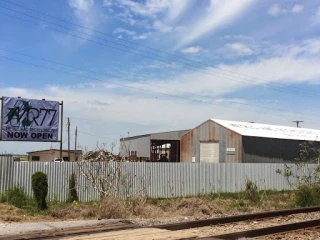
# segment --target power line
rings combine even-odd
[[[100,79],[82,75],[81,74],[73,73],[66,71],[56,69],[49,67],[44,66],[26,62],[20,60],[9,58],[4,56],[0,56],[0,58],[2,58],[10,61],[17,62],[35,67],[46,69],[53,71],[67,74],[89,79],[96,81],[105,82],[107,82],[124,87],[135,89],[137,90],[149,92],[172,97],[196,102],[201,103],[211,104],[213,105],[220,106],[221,108],[221,104],[219,104],[211,102],[207,102],[195,99],[188,98],[186,97],[169,94],[155,91],[147,90],[145,89],[127,85],[106,80],[107,81],[104,81]],[[280,114],[267,113],[263,110],[259,111],[255,110],[228,106],[228,107],[240,110],[242,110],[266,114],[280,116],[291,117],[293,116],[289,116]],[[271,109],[277,111],[284,112],[283,110],[279,109]],[[312,116],[316,117],[320,117],[319,116],[308,114],[304,114]],[[245,105],[249,105],[250,104],[238,103],[239,104]],[[253,107],[252,106],[256,107],[257,106],[251,105],[249,106]]]
[[[63,63],[60,63],[55,61],[40,57],[32,56],[28,54],[22,53],[15,51],[0,48],[1,51],[3,51],[16,54],[19,55],[40,60],[58,65],[76,69],[84,71],[93,73],[110,77],[108,74],[90,70],[85,69],[76,66]],[[139,84],[146,85],[154,87],[160,88],[177,92],[186,94],[191,95],[209,98],[209,97],[192,93],[191,92],[187,92],[174,89],[151,84],[138,82]]]
[[[29,57],[30,58],[32,58],[52,63],[63,66],[77,69],[83,71],[89,72],[93,72],[98,74],[107,76],[110,77],[107,74],[98,72],[96,71],[89,71],[83,68],[77,66],[65,64],[66,63],[61,63],[43,58],[41,58],[22,53],[15,51],[8,50],[0,48],[0,50],[16,54]],[[215,98],[197,94],[192,93],[188,92],[181,91],[169,88],[159,86],[150,84],[144,83],[139,82],[139,84],[151,86],[159,88],[167,89],[181,93],[182,93],[195,96],[198,97],[216,100]],[[268,109],[283,112],[283,110],[281,109],[266,107],[264,108]],[[238,103],[238,104],[253,107],[251,106],[256,107],[255,105],[246,103]],[[114,84],[114,82],[107,80],[104,81]],[[125,85],[123,86],[127,87],[129,86]],[[145,89],[143,90],[148,91],[150,90],[145,90]],[[313,116],[317,116],[315,115],[310,115]]]
[[[16,54],[29,57],[30,58],[38,59],[44,61],[51,63],[77,69],[82,71],[98,73],[98,74],[108,76],[106,77],[110,77],[106,74],[95,71],[89,71],[83,68],[77,66],[65,64],[66,63],[61,63],[43,58],[41,58],[33,56],[15,51],[8,50],[0,48],[0,50]],[[139,82],[139,84],[151,86],[159,88],[168,89],[172,91],[176,91],[177,92],[195,96],[198,97],[216,100],[215,98],[197,94],[192,93],[188,92],[181,91],[169,88],[159,86],[150,84],[144,83]],[[283,110],[281,109],[266,107],[264,108],[268,109],[283,112]],[[238,103],[238,104],[253,107],[251,106],[256,107],[256,105],[245,103]],[[113,81],[105,80],[105,82],[109,82],[113,84],[115,83]],[[143,89],[143,90],[147,91],[151,91],[149,90],[147,90]],[[129,86],[125,85],[123,86],[127,87]],[[312,115],[311,113],[311,116],[315,116],[317,115]],[[126,80],[130,82],[132,81]],[[155,92],[158,93],[160,92]]]
[[[88,133],[81,131],[78,130],[78,132],[83,134],[92,136],[102,138],[113,140],[117,140],[117,141],[120,139],[116,139],[102,136],[95,135],[90,133]]]
[[[168,62],[163,60],[140,54],[133,51],[128,51],[128,49],[124,49],[112,46],[86,38],[70,33],[66,32],[46,26],[45,28],[58,32],[91,42],[104,46],[128,53],[131,53],[143,57],[168,64]],[[109,42],[112,44],[119,45],[131,49],[131,47],[121,44],[109,41],[109,40],[101,38],[82,32],[57,24],[26,14],[7,8],[0,6],[5,9],[16,12],[20,14],[46,22],[72,31],[78,32],[87,36]],[[315,93],[306,92],[302,93],[297,90],[284,89],[279,86],[275,86],[269,83],[264,84],[278,91],[294,94],[297,94],[301,96],[314,97],[319,95]],[[223,77],[219,76],[221,78],[227,79],[233,81],[242,82],[248,85],[259,86],[261,85],[258,83],[253,83],[251,80],[237,77],[237,79],[234,79],[236,76],[229,75],[224,73],[213,71],[211,68],[211,71],[217,74],[224,75]],[[29,20],[23,19],[16,16],[10,15],[6,13],[0,12],[1,14],[26,22],[39,26],[43,27],[42,25]],[[193,68],[193,72],[194,71],[217,77],[207,70],[200,70],[194,66],[190,64],[182,63],[183,64]],[[152,53],[136,49],[133,50],[156,56],[165,59],[167,58],[158,55],[152,54]],[[285,88],[289,86],[283,85]],[[305,91],[307,90],[301,89],[299,89]],[[211,66],[209,67],[216,68]]]
[[[19,4],[13,3],[7,0],[2,0],[2,1],[19,7],[36,13],[41,15],[61,21],[90,31],[104,35],[111,38],[132,44],[146,48],[157,52],[164,53],[171,56],[191,62],[198,64],[204,65],[210,67],[228,72],[242,76],[248,77],[266,82],[269,82],[266,80],[261,78],[255,77],[225,69],[220,67],[214,67],[211,65],[197,61],[183,57],[154,48],[147,46],[131,41],[124,39],[119,39],[110,34],[108,34],[104,32],[98,31],[94,29],[86,27],[82,25],[71,22],[64,19],[53,16],[24,6]],[[286,84],[276,83],[272,83],[282,87],[287,87],[294,88],[300,90],[307,91],[307,90],[296,87],[290,86],[284,85]],[[18,12],[22,15],[24,13]],[[111,42],[115,45],[117,43]],[[45,21],[47,20],[44,20],[40,19],[40,20]],[[50,23],[53,24],[55,23]]]

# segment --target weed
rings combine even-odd
[[[67,202],[70,202],[79,201],[79,200],[76,188],[76,178],[74,173],[72,173],[70,177],[69,184],[69,196],[67,200]]]
[[[302,184],[298,186],[296,193],[296,205],[301,207],[305,207],[319,205],[320,203],[320,187],[318,184],[314,184],[310,186]]]
[[[28,198],[25,192],[24,193],[24,189],[17,186],[15,186],[12,188],[7,190],[1,194],[0,198],[0,202],[7,202],[19,208],[23,208],[26,205]]]
[[[130,216],[130,212],[127,206],[126,202],[118,198],[110,196],[106,197],[104,197],[100,205],[98,214],[100,218],[104,219],[105,218],[109,219],[112,218],[124,218],[128,217],[129,214]]]
[[[249,200],[253,202],[258,202],[260,199],[258,188],[255,182],[252,181],[248,179],[246,179],[245,186],[245,199]]]

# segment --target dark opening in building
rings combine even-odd
[[[151,152],[150,157],[151,155],[151,161],[176,162],[180,162],[180,141],[178,140],[151,140]]]

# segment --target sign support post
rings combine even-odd
[[[63,139],[63,102],[62,100],[60,104],[61,108],[61,118],[60,133],[60,158],[62,162],[62,149],[63,141],[62,143]]]

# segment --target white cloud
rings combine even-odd
[[[316,14],[318,16],[320,16],[320,7],[318,7]]]
[[[247,44],[241,43],[236,42],[234,43],[229,43],[225,44],[224,49],[223,47],[222,52],[235,54],[239,56],[244,55],[250,55],[254,53],[253,49],[246,45]]]
[[[304,7],[305,6],[297,4],[295,5],[294,5],[291,11],[294,13],[298,13],[302,11],[303,11]]]
[[[144,3],[128,0],[118,0],[114,2],[120,6],[120,7],[129,9],[132,13],[144,16],[153,16],[166,10],[170,5],[171,0],[148,0]],[[104,4],[106,6],[110,6],[110,1],[105,1]]]
[[[134,31],[129,30],[121,28],[118,28],[114,30],[114,33],[122,33],[127,34],[127,35],[132,37],[132,39],[136,40],[145,39],[151,34],[150,32],[148,33],[141,34],[139,35]],[[118,35],[118,38],[122,38],[121,34],[119,37]]]
[[[94,2],[94,0],[68,0],[69,4],[70,7],[76,9],[80,11],[87,11],[93,6]]]
[[[131,36],[136,35],[136,32],[134,31],[129,30],[120,28],[116,28],[118,29],[114,30],[114,33],[124,33]]]
[[[143,88],[144,92],[136,89],[123,87],[104,82],[88,82],[84,84],[65,86],[47,86],[40,89],[8,88],[0,88],[0,95],[15,96],[38,99],[42,98],[59,101],[64,100],[64,116],[71,117],[73,127],[77,125],[80,131],[107,137],[118,138],[122,133],[139,134],[150,132],[192,128],[209,118],[216,118],[282,124],[287,125],[288,117],[270,115],[266,121],[266,115],[242,110],[245,108],[253,111],[262,109],[264,113],[270,113],[267,107],[280,108],[282,103],[265,101],[255,99],[255,106],[248,106],[242,104],[254,104],[241,99],[225,98],[226,94],[235,92],[251,87],[253,83],[262,86],[272,83],[283,83],[287,84],[306,83],[319,84],[320,74],[320,39],[307,39],[307,40],[285,46],[276,46],[274,55],[260,59],[225,65],[217,65],[219,69],[207,67],[195,72],[178,73],[175,77],[156,79],[150,79],[139,82],[131,82],[121,79],[106,79],[133,87]],[[97,138],[80,135],[79,140],[82,146],[94,147],[97,141],[106,141]],[[295,112],[302,112],[293,115],[287,114],[299,119],[303,116],[303,106],[295,106]],[[90,119],[87,124],[83,122],[77,122],[76,118]],[[24,144],[20,151],[31,147]],[[39,145],[35,143],[33,150],[39,149]],[[4,147],[10,152],[9,144]],[[170,96],[171,94],[182,98],[175,98]],[[187,100],[188,99],[200,100],[200,102]],[[167,95],[162,95],[154,92],[160,92]],[[10,145],[14,151],[14,145]],[[42,146],[51,147],[44,144]]]
[[[211,5],[207,12],[200,17],[193,26],[190,26],[188,30],[182,38],[181,42],[177,46],[177,48],[184,46],[196,40],[206,34],[215,30],[226,26],[243,15],[254,2],[253,0],[244,0],[240,1],[236,0],[225,1],[211,0]]]
[[[182,53],[190,54],[190,53],[192,54],[202,52],[204,51],[204,49],[198,46],[192,46],[181,50]]]
[[[287,10],[283,8],[280,7],[279,4],[275,4],[269,8],[268,13],[273,16],[277,16],[281,14],[286,14],[287,12]]]
[[[177,18],[185,11],[188,6],[188,5],[192,4],[192,1],[190,0],[172,0],[168,10],[168,18],[171,20],[173,20]]]
[[[102,15],[100,14],[100,10],[95,4],[94,0],[68,0],[69,7],[72,9],[73,13],[77,20],[79,25],[84,26],[84,28],[79,26],[76,30],[85,34],[84,39],[76,39],[72,36],[67,36],[61,33],[54,33],[54,38],[61,44],[68,48],[77,48],[87,42],[86,39],[92,38],[88,35],[92,35],[92,31],[89,29],[94,29],[101,23]]]
[[[162,33],[167,33],[172,31],[173,30],[172,26],[170,26],[167,24],[159,20],[155,20],[153,23],[153,28],[157,30]]]
[[[132,37],[135,41],[136,40],[145,39],[149,37],[147,36],[151,34],[152,33],[144,33],[146,34],[136,35]]]
[[[303,11],[304,10],[304,6],[299,4],[296,4],[290,9],[283,7],[282,7],[278,4],[274,4],[269,8],[268,13],[273,16],[275,16],[284,15],[290,13],[299,13]]]

